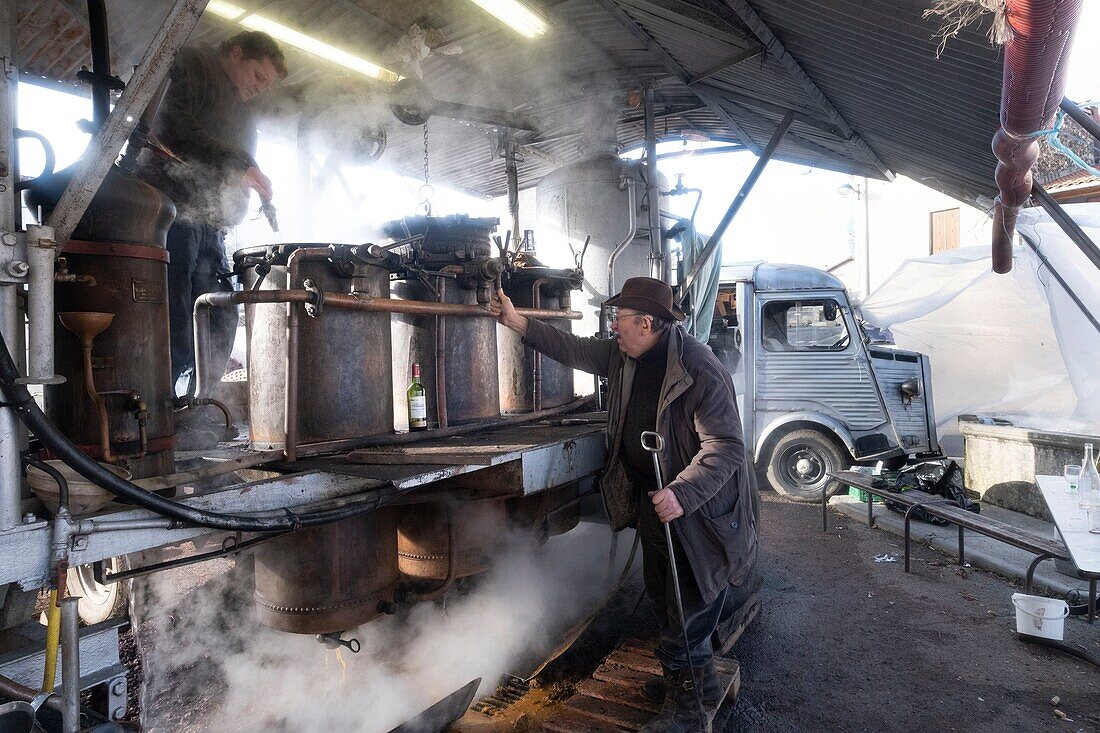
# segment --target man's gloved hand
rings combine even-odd
[[[261,171],[255,167],[251,167],[247,169],[242,178],[242,185],[247,189],[253,189],[258,193],[262,200],[266,201],[271,199],[273,195],[273,191],[270,179]]]
[[[671,489],[667,487],[658,491],[650,492],[648,494],[652,499],[656,513],[662,522],[667,523],[675,519],[684,515],[684,511],[678,499],[675,494]]]

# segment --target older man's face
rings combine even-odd
[[[619,308],[612,312],[609,317],[611,330],[616,334],[619,348],[624,354],[633,358],[637,358],[648,351],[657,341],[659,337],[653,330],[653,316],[632,310]]]

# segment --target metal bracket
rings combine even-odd
[[[0,235],[0,284],[24,284],[29,271],[26,236],[23,232],[5,232]]]
[[[311,318],[317,318],[322,312],[324,305],[325,296],[323,291],[312,278],[308,278],[303,281],[303,288],[314,296],[314,302],[308,302],[304,304],[306,314]]]

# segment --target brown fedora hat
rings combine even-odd
[[[626,280],[620,293],[604,302],[605,306],[621,308],[630,308],[646,314],[678,322],[684,320],[685,316],[673,303],[673,292],[669,285],[658,279],[646,277],[634,277]]]

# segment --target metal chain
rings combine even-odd
[[[418,208],[426,216],[431,216],[432,209],[430,200],[434,194],[434,189],[429,182],[429,165],[428,142],[428,126],[426,121],[423,126],[424,172],[424,182],[420,189],[421,202]]]

